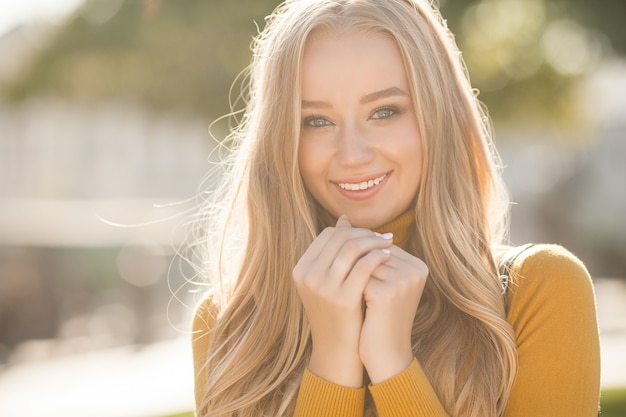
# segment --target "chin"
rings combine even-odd
[[[353,227],[371,229],[369,230],[375,229],[387,223],[393,219],[387,219],[387,217],[381,216],[372,216],[352,215],[352,218],[348,213],[348,218],[351,223]]]

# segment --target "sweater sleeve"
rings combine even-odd
[[[364,408],[365,388],[352,388],[340,386],[329,382],[313,374],[307,369],[304,373],[298,395],[294,417],[332,417],[336,416],[347,417],[363,417]]]
[[[590,276],[582,263],[564,248],[554,245],[538,245],[526,251],[515,262],[512,269],[518,272],[512,276],[508,299],[508,320],[514,329],[518,353],[518,371],[504,417],[541,416],[561,417],[574,416],[597,416],[598,409],[600,378],[600,364],[599,341],[594,294]]]
[[[390,379],[375,385],[370,385],[369,389],[375,404],[379,417],[443,417],[447,416],[445,411],[418,361],[414,358],[411,364],[406,370]]]

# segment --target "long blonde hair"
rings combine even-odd
[[[507,322],[503,298],[491,247],[504,240],[508,205],[491,142],[488,121],[470,85],[458,49],[438,11],[425,0],[296,0],[283,3],[267,20],[267,26],[254,42],[246,110],[242,121],[229,137],[233,152],[221,191],[216,193],[219,204],[210,205],[206,211],[211,232],[207,241],[206,273],[210,278],[219,314],[212,331],[205,369],[207,381],[198,416],[287,416],[292,415],[300,381],[312,349],[308,324],[292,280],[292,268],[323,226],[319,206],[307,192],[300,177],[297,154],[300,129],[300,67],[305,44],[312,32],[327,30],[380,31],[393,37],[402,53],[421,132],[424,156],[420,189],[415,208],[416,222],[410,249],[429,266],[429,280],[414,322],[413,337],[414,351],[446,410],[453,416],[502,416],[518,364],[512,328]],[[372,402],[366,402],[366,415],[376,415]]]

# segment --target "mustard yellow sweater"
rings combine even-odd
[[[556,245],[534,245],[517,257],[512,267],[518,278],[510,284],[507,293],[508,314],[507,319],[514,329],[518,350],[518,371],[504,417],[585,417],[597,416],[599,399],[600,369],[599,341],[593,288],[588,272],[580,261],[565,249]],[[370,390],[379,417],[442,417],[447,415],[418,361],[414,359],[408,368],[398,375],[379,384],[358,389],[339,386],[324,380],[307,371],[303,374],[294,417],[363,417],[365,391]],[[215,308],[207,298],[198,308],[193,323],[193,350],[196,380],[196,404],[200,402],[205,383],[203,367],[207,352],[207,334],[214,322]],[[394,244],[404,246],[407,239],[406,228],[413,219],[404,215],[379,230],[394,233]]]

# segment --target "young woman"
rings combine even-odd
[[[488,122],[474,95],[452,37],[436,10],[425,0],[293,0],[279,6],[256,41],[250,75],[249,100],[242,124],[232,132],[233,158],[219,202],[207,211],[213,231],[206,240],[216,245],[205,249],[209,291],[195,313],[193,338],[198,416],[568,416],[596,416],[599,392],[599,348],[593,291],[586,268],[564,248],[548,244],[512,250],[503,246],[508,205],[489,135]],[[508,259],[504,292],[498,264]]]

